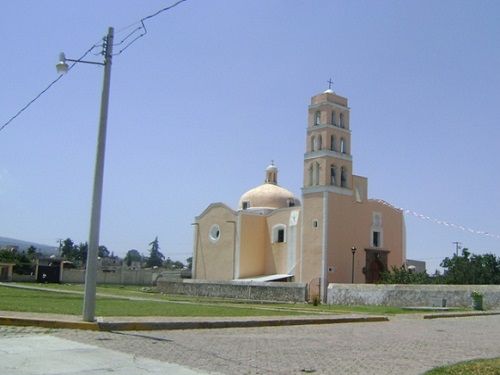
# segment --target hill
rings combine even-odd
[[[27,249],[31,246],[34,246],[37,250],[43,254],[48,256],[53,254],[57,254],[58,248],[55,246],[46,245],[33,242],[15,239],[4,237],[0,237],[0,248],[11,246],[17,246],[19,249],[19,251],[23,251]]]

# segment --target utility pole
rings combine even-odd
[[[463,243],[456,241],[451,243],[455,244],[456,248],[456,255],[458,258],[459,254],[459,251],[461,247],[460,245]]]

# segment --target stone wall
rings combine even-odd
[[[485,309],[496,309],[500,308],[500,285],[413,285],[391,284],[329,284],[327,294],[327,304],[352,305],[381,305],[405,307],[416,306],[427,306],[443,307],[443,303],[446,307],[470,307],[472,303],[471,293],[474,289],[484,294],[483,305]]]
[[[159,291],[168,294],[230,298],[249,300],[262,301],[299,302],[306,302],[306,284],[300,283],[272,282],[215,281],[201,280],[190,280],[172,281],[159,279],[157,284]]]
[[[114,272],[99,270],[97,272],[97,283],[102,284],[136,285],[150,286],[155,284],[157,279],[165,279],[176,280],[181,278],[181,271],[163,271],[148,269],[138,269],[134,270],[123,268],[117,268]],[[85,270],[79,269],[64,269],[61,282],[66,283],[85,283]]]

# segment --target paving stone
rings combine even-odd
[[[433,367],[470,359],[500,356],[500,316],[492,316],[423,320],[421,316],[398,316],[387,322],[253,328],[212,329],[208,330],[102,332],[69,330],[53,330],[53,335],[140,356],[183,365],[209,372],[217,372],[225,374],[306,374],[419,374]]]

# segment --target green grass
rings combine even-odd
[[[106,285],[98,285],[97,290],[98,295],[96,305],[96,315],[101,316],[258,316],[293,315],[348,314],[371,314],[382,315],[409,314],[417,312],[396,307],[384,306],[368,306],[314,305],[303,303],[262,303],[250,301],[204,297],[166,295],[159,293],[153,288],[134,286]],[[56,313],[77,315],[81,314],[84,288],[83,284],[56,284],[22,283],[21,285],[46,289],[48,291],[39,291],[4,287],[0,287],[0,310],[31,312]],[[53,289],[72,293],[56,293],[48,290]],[[133,300],[140,297],[141,301]]]
[[[262,316],[285,315],[295,315],[300,313],[293,311],[289,311],[278,309],[264,309],[251,306],[233,306],[212,304],[183,303],[167,301],[137,301],[121,298],[97,297],[96,304],[96,315],[101,316],[217,316]],[[12,288],[8,287],[0,287],[0,310],[9,311],[67,314],[78,315],[82,313],[83,296],[79,294],[60,293],[48,291],[42,291]]]
[[[500,357],[497,358],[477,360],[458,363],[453,365],[436,368],[425,373],[425,375],[500,375]]]

